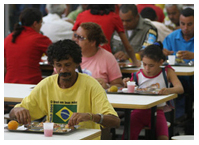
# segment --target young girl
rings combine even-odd
[[[166,66],[165,68],[165,72],[168,82],[171,82],[173,86],[172,88],[167,88],[165,82],[161,66],[165,60],[166,57],[164,55],[162,51],[163,47],[161,42],[157,42],[152,45],[147,46],[143,52],[142,57],[143,65],[144,69],[140,69],[136,74],[137,84],[139,88],[147,88],[151,86],[154,86],[154,84],[159,87],[160,91],[157,93],[162,94],[168,94],[175,93],[180,94],[184,92],[182,85],[174,71],[170,66]],[[138,108],[137,110],[133,110],[131,114],[131,138],[129,139],[138,139],[139,134],[141,130],[142,130],[144,126],[150,126],[151,117],[151,109],[139,110]],[[168,131],[167,122],[164,113],[163,108],[166,104],[166,102],[161,104],[157,105],[157,110],[156,133],[157,139],[168,139]],[[124,78],[123,81],[126,87],[126,82],[130,80],[133,81],[133,76],[132,74],[132,78]]]

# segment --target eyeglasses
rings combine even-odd
[[[74,37],[81,41],[88,39],[84,37],[77,34],[74,34]]]

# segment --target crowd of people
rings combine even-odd
[[[8,106],[4,106],[4,111],[10,112],[10,118],[16,118],[19,123],[26,124],[32,121],[46,116],[46,120],[58,123],[68,123],[69,127],[79,124],[84,127],[97,129],[104,128],[114,128],[120,126],[120,119],[117,113],[109,102],[106,95],[105,91],[112,86],[125,87],[127,81],[135,81],[132,73],[132,78],[127,78],[121,73],[118,62],[131,59],[133,65],[139,67],[143,64],[143,68],[136,73],[137,84],[139,88],[146,88],[156,83],[159,83],[159,94],[168,94],[175,93],[180,95],[175,101],[176,108],[175,119],[177,120],[185,115],[185,94],[193,94],[193,88],[188,89],[184,86],[193,86],[189,77],[177,76],[171,66],[166,66],[163,70],[160,66],[167,60],[167,55],[176,55],[186,63],[194,60],[194,7],[189,7],[183,8],[183,4],[166,4],[161,7],[157,5],[149,4],[124,4],[120,5],[112,4],[81,4],[76,10],[72,11],[66,15],[68,5],[62,4],[45,4],[46,15],[42,17],[42,11],[37,8],[30,7],[25,9],[21,12],[12,32],[4,39],[4,83],[35,84],[37,85],[23,101],[12,108]],[[131,114],[131,128],[130,139],[137,139],[142,128],[150,123],[150,109],[148,110],[134,110]],[[168,130],[164,113],[165,102],[157,106],[156,135],[157,139],[169,139]],[[39,64],[40,60],[43,55],[47,56],[49,64],[53,66],[54,70],[53,74],[43,79]],[[60,119],[53,110],[61,107],[70,112],[68,116]],[[136,53],[140,55],[142,62],[136,58]],[[165,78],[164,73],[169,84],[165,84]],[[80,66],[82,73],[77,71]]]

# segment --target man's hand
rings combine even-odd
[[[181,58],[182,59],[186,59],[191,60],[189,59],[194,59],[194,53],[189,51],[178,51],[177,53],[177,57]]]
[[[73,113],[73,114],[69,120],[68,124],[69,126],[69,127],[79,124],[80,122],[87,121],[91,119],[91,117],[89,113]]]
[[[170,51],[166,49],[163,49],[163,54],[166,56],[170,55],[174,53],[174,51]]]
[[[10,114],[11,118],[16,118],[19,123],[22,124],[30,124],[31,122],[31,118],[30,114],[28,110],[22,107],[17,107],[12,109]]]
[[[115,58],[121,60],[128,60],[129,57],[122,51],[118,51],[118,52],[114,54]]]

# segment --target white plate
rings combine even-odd
[[[122,91],[124,93],[128,93],[128,88],[123,88]],[[137,89],[137,87],[135,87],[135,92]]]
[[[128,93],[128,88],[123,88],[122,91],[124,93]]]

